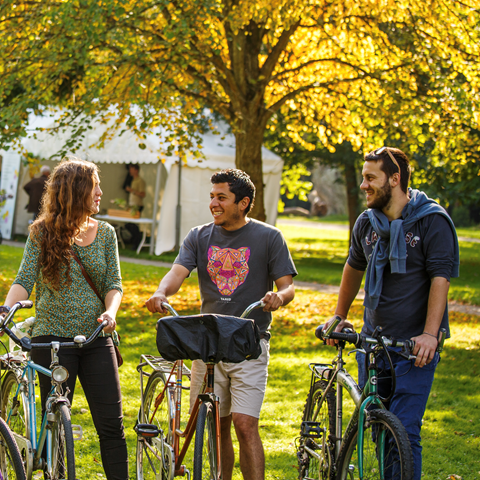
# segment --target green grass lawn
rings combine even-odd
[[[302,227],[291,225],[280,225],[288,244],[299,273],[297,280],[339,286],[343,269],[348,253],[348,231],[342,230],[321,229],[314,227]],[[463,303],[480,305],[480,243],[460,241],[460,278],[452,279],[449,294],[449,299]]]
[[[328,362],[335,354],[334,348],[320,346],[313,333],[315,327],[331,315],[335,306],[336,296],[298,289],[295,301],[274,315],[268,388],[261,419],[261,434],[266,451],[267,479],[295,479],[297,475],[296,467],[295,444],[310,380],[308,363],[314,361]],[[475,316],[451,312],[452,339],[448,341],[439,367],[423,424],[424,480],[443,480],[455,474],[465,479],[478,478],[480,470],[480,393],[478,386],[480,359],[480,318]],[[136,367],[141,353],[155,354],[155,324],[158,317],[150,315],[143,305],[167,270],[162,268],[123,263],[122,270],[125,293],[123,302],[117,318],[122,339],[121,349],[125,362],[120,371],[124,404],[125,426],[129,451],[131,479],[135,479],[135,434],[133,430],[139,407],[139,381]],[[282,226],[300,273],[299,280],[338,284],[346,255],[348,243],[348,232]],[[103,474],[97,437],[82,390],[78,387],[72,410],[74,423],[82,425],[85,436],[76,445],[79,479],[101,478]],[[480,271],[480,244],[461,242],[462,267],[460,279],[452,283],[452,295],[459,295],[460,299],[472,298],[479,305],[476,272]],[[4,298],[21,261],[22,249],[0,245],[0,298]],[[191,276],[180,293],[171,298],[171,302],[181,314],[197,313],[201,304],[195,276]],[[360,302],[354,302],[351,313],[357,326],[361,324],[362,307]],[[349,370],[355,371],[355,359],[346,356]],[[234,479],[242,479],[237,468]]]

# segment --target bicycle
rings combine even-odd
[[[92,343],[108,323],[103,321],[88,339],[81,335],[76,336],[72,342],[32,343],[28,336],[18,338],[14,331],[15,327],[9,328],[10,323],[15,324],[13,317],[19,309],[33,307],[33,301],[19,301],[10,309],[0,325],[0,332],[5,332],[22,350],[2,356],[2,363],[7,371],[1,385],[1,416],[12,431],[20,452],[27,479],[31,479],[34,471],[41,469],[49,480],[65,479],[75,480],[75,472],[74,441],[82,438],[82,430],[80,426],[71,424],[70,411],[70,403],[67,397],[69,390],[63,393],[62,385],[68,378],[68,370],[59,364],[58,351],[62,348],[82,348]],[[40,430],[37,436],[37,417],[35,393],[36,372],[52,378],[52,388],[47,399]],[[28,355],[31,349],[52,349],[52,362],[49,369],[41,366],[32,361]],[[45,449],[45,458],[41,455]]]
[[[381,327],[377,327],[371,336],[364,336],[345,328],[342,332],[333,332],[341,320],[338,316],[327,331],[323,331],[323,324],[317,328],[316,335],[320,340],[331,339],[339,340],[337,347],[337,354],[330,364],[312,363],[308,366],[312,372],[310,388],[303,414],[297,454],[300,480],[371,480],[376,479],[411,480],[413,476],[413,458],[407,433],[398,418],[383,406],[392,396],[395,389],[395,373],[392,367],[392,391],[388,398],[381,398],[378,392],[377,383],[379,368],[377,364],[377,356],[383,351],[392,366],[388,348],[393,347],[402,348],[397,353],[410,360],[416,359],[412,352],[415,343],[409,340],[401,341],[387,338],[381,335]],[[355,345],[356,349],[365,352],[369,379],[362,391],[345,368],[343,352],[346,342]],[[342,428],[343,412],[343,388],[353,400],[355,408],[344,432]],[[441,329],[437,352],[442,350],[446,332]]]
[[[193,480],[221,480],[222,474],[220,444],[220,420],[219,399],[214,393],[214,372],[215,360],[206,361],[207,370],[204,382],[204,388],[197,397],[184,430],[180,430],[181,422],[181,413],[182,391],[190,388],[183,386],[183,377],[191,378],[191,371],[182,363],[185,358],[176,360],[142,354],[137,370],[140,374],[141,398],[141,405],[135,430],[137,434],[137,450],[136,467],[138,480],[171,480],[178,475],[190,477],[190,472],[183,463],[195,432],[193,471]],[[255,346],[257,358],[261,349],[259,344],[260,336],[253,320],[244,320],[254,308],[264,307],[260,300],[250,305],[240,316],[239,328],[245,328]],[[169,317],[174,323],[176,318],[185,319],[193,328],[196,321],[202,323],[202,315],[183,317],[179,317],[176,311],[166,302],[162,304],[174,317]],[[150,374],[143,370],[147,365],[154,371]],[[147,385],[143,391],[143,377],[148,377]],[[238,321],[239,317],[227,317],[229,321]],[[180,441],[183,437],[183,444],[180,450]],[[209,315],[216,318],[224,316]]]

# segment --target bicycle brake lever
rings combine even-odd
[[[354,349],[348,352],[347,355],[350,355],[352,353],[360,352],[364,354],[366,354],[366,351],[362,348],[356,348],[358,349]]]
[[[441,328],[439,331],[438,340],[438,345],[436,350],[439,354],[440,353],[443,351],[445,339],[446,339],[446,330],[445,328]]]
[[[403,346],[401,351],[397,353],[404,358],[408,360],[416,360],[417,357],[411,353],[413,350],[415,346],[415,342],[411,340],[405,343],[407,344]]]
[[[321,332],[323,337],[328,338],[335,330],[338,325],[342,320],[343,319],[339,316],[335,316],[334,320],[330,326],[328,327],[326,331],[325,330]]]

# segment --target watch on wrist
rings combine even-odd
[[[11,308],[5,305],[1,305],[3,306],[0,306],[0,313],[9,313],[10,309]]]

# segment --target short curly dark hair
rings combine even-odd
[[[365,161],[376,161],[381,160],[382,162],[380,168],[387,176],[388,179],[395,173],[400,173],[400,186],[403,192],[407,194],[411,171],[410,163],[409,159],[405,153],[399,149],[388,147],[389,152],[393,155],[398,164],[400,172],[387,153],[386,148],[381,154],[377,154],[378,149],[366,154],[364,158]]]
[[[253,206],[254,202],[256,189],[249,175],[243,171],[238,169],[226,169],[213,174],[211,178],[211,184],[228,183],[230,191],[235,194],[235,203],[239,203],[243,198],[247,197],[251,200],[245,211],[245,215],[250,211]]]

